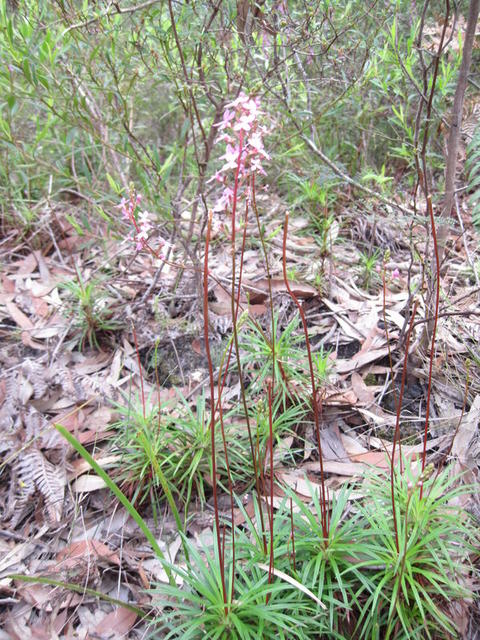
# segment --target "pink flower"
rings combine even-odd
[[[250,148],[256,153],[263,156],[267,161],[270,157],[264,148],[263,144],[262,133],[256,130],[249,138],[248,143]]]
[[[234,124],[233,129],[235,131],[242,131],[247,132],[251,130],[251,124],[249,124],[253,121],[252,118],[248,115],[243,115],[238,121],[238,122]]]
[[[400,272],[398,268],[395,268],[392,273],[392,278],[396,279],[400,278]]]
[[[221,130],[223,130],[229,126],[230,121],[234,119],[235,115],[235,111],[234,110],[230,110],[227,108],[224,112],[222,119],[222,122],[215,125],[217,127]]]
[[[241,151],[239,147],[234,147],[228,143],[226,153],[219,158],[224,160],[225,158],[226,162],[220,170],[222,172],[227,171],[230,169],[236,169],[240,154]]]
[[[228,109],[232,107],[235,109],[240,106],[245,104],[249,99],[247,95],[242,91],[236,99],[232,102],[226,105],[226,109]]]
[[[152,226],[149,220],[149,214],[147,211],[143,211],[138,215],[138,219],[137,226],[139,230],[135,237],[137,250],[141,250],[147,242],[149,235],[149,231],[151,230]]]
[[[222,212],[233,203],[234,191],[231,187],[226,187],[222,193],[215,206],[213,210],[215,212]]]
[[[267,175],[262,166],[260,158],[256,157],[255,157],[251,159],[250,167],[254,173],[257,172],[263,175]]]
[[[261,161],[271,159],[263,146],[263,136],[267,129],[259,124],[259,117],[262,113],[259,108],[260,102],[258,97],[252,98],[241,92],[235,100],[226,105],[221,122],[217,125],[221,133],[217,142],[226,142],[226,152],[219,158],[225,161],[223,165],[209,181],[215,180],[222,183],[225,187],[214,207],[213,212],[222,212],[233,204],[234,199],[244,198],[248,199],[250,195],[249,189],[250,179],[254,174],[265,174]],[[235,193],[228,183],[232,184],[238,175]]]

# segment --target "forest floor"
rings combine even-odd
[[[177,262],[183,262],[182,246],[174,246],[166,264],[144,252],[137,253],[131,239],[110,239],[100,219],[81,235],[66,220],[64,213],[89,216],[82,202],[42,203],[38,206],[38,225],[27,235],[6,227],[0,245],[0,510],[0,640],[147,637],[148,625],[138,614],[156,607],[149,589],[166,575],[140,530],[99,477],[53,426],[63,424],[114,479],[123,459],[115,446],[120,405],[142,393],[174,411],[182,396],[194,411],[199,395],[210,393],[198,273],[186,267],[179,282]],[[291,218],[286,249],[287,276],[306,313],[313,352],[327,360],[322,399],[322,448],[329,491],[363,477],[365,469],[386,470],[397,418],[396,400],[400,386],[413,291],[425,275],[420,258],[412,260],[411,245],[419,257],[425,253],[424,223],[381,207],[367,213],[359,201],[345,202],[322,234],[301,217]],[[479,283],[472,266],[480,241],[463,210],[462,223],[453,221],[441,279],[441,297],[433,368],[427,461],[440,466],[447,458],[471,480],[477,477],[480,460],[480,330]],[[420,296],[410,347],[400,425],[403,456],[415,462],[422,452],[430,353],[422,347],[423,319],[429,314]],[[215,369],[231,334],[230,270],[231,258],[228,221],[219,217],[212,231],[210,258],[210,339]],[[318,480],[318,457],[312,421],[304,420],[277,440],[274,455],[276,480],[291,487],[307,502]],[[272,196],[257,197],[267,244],[274,306],[282,332],[298,314],[282,276],[284,206]],[[244,256],[242,305],[266,332],[271,324],[267,280],[254,216],[248,223]],[[147,499],[138,507],[163,550],[181,562],[181,545],[175,522],[163,500],[156,512]],[[193,495],[186,529],[191,540],[212,541],[213,511],[208,476],[205,505]],[[232,369],[223,392],[226,406],[233,407],[240,396],[238,377]],[[459,611],[457,626],[464,636],[474,638],[473,611],[468,617]],[[234,487],[248,512],[253,503],[249,490],[241,485]],[[467,507],[479,516],[478,496],[470,495]],[[230,518],[228,498],[219,496],[223,517]],[[254,365],[246,365],[245,376],[254,376]],[[237,508],[235,524],[242,526],[242,512]],[[25,578],[45,577],[46,584]],[[114,600],[97,599],[96,591]]]

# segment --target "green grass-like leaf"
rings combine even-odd
[[[59,424],[53,424],[59,432],[74,448],[96,473],[100,477],[102,478],[107,486],[121,503],[145,535],[158,559],[162,562],[170,582],[174,584],[174,578],[167,562],[164,554],[160,548],[153,534],[141,516],[117,485],[101,467],[83,446],[66,428]]]

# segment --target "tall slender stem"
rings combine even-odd
[[[239,139],[239,149],[235,174],[231,220],[232,220],[231,244],[232,248],[232,277],[231,300],[231,310],[233,325],[233,340],[238,371],[242,402],[246,421],[257,492],[257,498],[259,505],[260,518],[265,551],[266,551],[266,542],[262,508],[261,507],[259,475],[252,434],[248,409],[246,398],[246,392],[240,355],[237,326],[236,322],[238,310],[238,304],[236,311],[235,296],[236,266],[236,216],[240,171],[243,151],[243,132],[241,132]],[[243,252],[245,244],[243,245],[242,250]]]
[[[427,196],[427,204],[430,220],[433,243],[436,271],[435,282],[436,286],[435,295],[435,304],[434,315],[431,339],[431,343],[429,363],[428,385],[425,417],[425,422],[422,457],[422,473],[425,467],[427,439],[428,435],[431,395],[433,367],[437,326],[438,322],[440,295],[440,267],[438,246],[435,221],[431,196]],[[423,495],[423,484],[420,489],[420,500]]]
[[[203,273],[203,304],[204,326],[204,337],[206,354],[207,358],[210,384],[210,394],[211,418],[210,424],[211,440],[212,474],[212,479],[215,525],[221,578],[225,612],[227,612],[227,594],[225,582],[224,567],[224,557],[222,551],[219,516],[216,474],[215,424],[215,388],[214,375],[209,342],[208,289],[208,260],[212,218],[212,214],[210,213],[207,226],[205,245],[204,272]]]
[[[270,512],[269,516],[270,536],[270,553],[268,579],[268,584],[270,584],[272,579],[274,564],[274,509],[273,502],[274,480],[273,446],[273,433],[272,410],[272,386],[270,382],[268,386],[269,434],[268,445],[270,461]],[[266,604],[268,604],[270,597],[270,592],[268,592],[266,598]]]
[[[132,329],[137,358],[138,365],[139,369],[140,382],[141,388],[141,397],[142,403],[143,419],[146,420],[146,406],[144,388],[142,372],[140,356],[136,332],[135,327],[132,320]]]
[[[393,520],[397,553],[399,552],[398,524],[396,515],[395,492],[395,456],[396,444],[400,442],[400,421],[402,404],[406,378],[409,347],[415,317],[418,304],[418,301],[415,301],[413,308],[408,330],[406,337],[404,360],[402,372],[401,384],[396,409],[396,421],[394,435],[390,465],[391,465],[390,472],[391,493]]]
[[[285,219],[283,238],[283,273],[285,285],[290,295],[298,309],[302,322],[305,337],[310,377],[312,392],[312,407],[313,411],[319,457],[321,492],[321,508],[322,530],[325,542],[328,538],[327,496],[326,496],[323,460],[320,431],[319,411],[316,386],[307,323],[303,309],[297,298],[290,287],[287,276],[286,265],[286,243],[288,231],[288,225],[289,215],[287,211]]]

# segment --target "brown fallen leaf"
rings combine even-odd
[[[390,467],[390,461],[386,453],[381,451],[368,451],[357,454],[354,454],[350,456],[353,462],[360,462],[369,465],[378,467],[382,469],[386,469]]]
[[[69,474],[69,480],[77,477],[91,470],[91,468],[88,462],[82,458],[76,458],[71,464],[72,471]],[[117,455],[104,455],[101,453],[97,456],[93,456],[93,457],[97,464],[103,468],[106,468],[116,463],[118,464],[121,459],[121,457]]]
[[[356,462],[344,462],[325,460],[323,463],[323,468],[324,472],[345,476],[349,476],[351,477],[356,476],[360,477],[368,468],[367,465]],[[312,461],[303,463],[301,468],[319,473],[320,471],[320,465],[318,461]]]
[[[118,607],[113,611],[106,615],[96,626],[94,632],[96,637],[100,636],[110,639],[120,636],[121,637],[126,636],[135,623],[137,616],[135,612],[123,607]]]
[[[0,281],[2,286],[1,290],[6,294],[11,294],[15,293],[15,281],[3,274]]]
[[[115,435],[115,432],[111,430],[110,431],[102,430],[86,430],[79,434],[77,438],[79,442],[83,445],[88,444],[102,440]]]
[[[30,253],[24,258],[11,264],[10,267],[11,269],[16,271],[17,274],[22,275],[29,275],[37,270],[37,261],[33,253]]]
[[[72,491],[75,493],[87,493],[105,488],[107,486],[104,480],[100,477],[96,475],[92,474],[85,474],[76,479],[72,484]]]
[[[339,389],[332,389],[326,391],[325,397],[322,398],[322,404],[330,406],[352,406],[356,405],[357,401],[357,397],[353,389],[337,390]]]
[[[366,385],[363,379],[357,372],[353,372],[351,378],[352,388],[356,395],[360,403],[367,407],[375,402],[375,395],[372,387]]]
[[[41,584],[32,584],[18,583],[17,594],[29,604],[43,611],[50,612],[54,609],[62,609],[76,606],[86,599],[83,594],[71,592],[57,587]]]
[[[321,429],[320,436],[323,459],[325,461],[329,460],[338,461],[348,461],[349,457],[343,445],[339,428],[337,424],[331,424],[326,428]]]
[[[267,278],[263,278],[253,282],[244,281],[244,288],[249,294],[249,299],[251,304],[258,304],[262,303],[268,298],[269,290],[269,282]],[[318,296],[320,292],[312,286],[305,283],[298,283],[293,281],[289,281],[289,286],[296,297],[302,299],[306,299]],[[271,278],[270,283],[273,294],[288,294],[288,290],[283,279],[275,278]]]
[[[63,570],[74,567],[78,564],[78,560],[94,556],[95,559],[119,566],[121,564],[118,554],[110,549],[107,545],[100,541],[95,539],[87,539],[72,543],[60,551],[56,556],[57,563],[60,563],[59,568]]]
[[[358,330],[356,328],[354,323],[350,321],[350,319],[341,314],[346,314],[345,309],[330,300],[323,298],[323,303],[334,313],[334,317],[344,333],[353,340],[357,340],[362,341],[364,338],[363,334]]]
[[[32,321],[22,312],[14,302],[10,301],[11,302],[7,302],[5,306],[10,316],[20,328],[26,330],[30,330],[34,328]]]
[[[36,314],[42,318],[47,318],[50,312],[50,309],[47,303],[43,299],[34,297],[32,299],[33,308]]]
[[[458,458],[457,473],[470,466],[474,467],[476,464],[471,444],[478,432],[480,419],[480,395],[476,395],[468,413],[463,418],[456,432],[451,451],[452,455]]]
[[[370,363],[383,358],[388,354],[388,347],[384,347],[377,349],[372,349],[361,354],[357,354],[350,359],[337,359],[335,365],[336,371],[341,374],[352,372]]]

